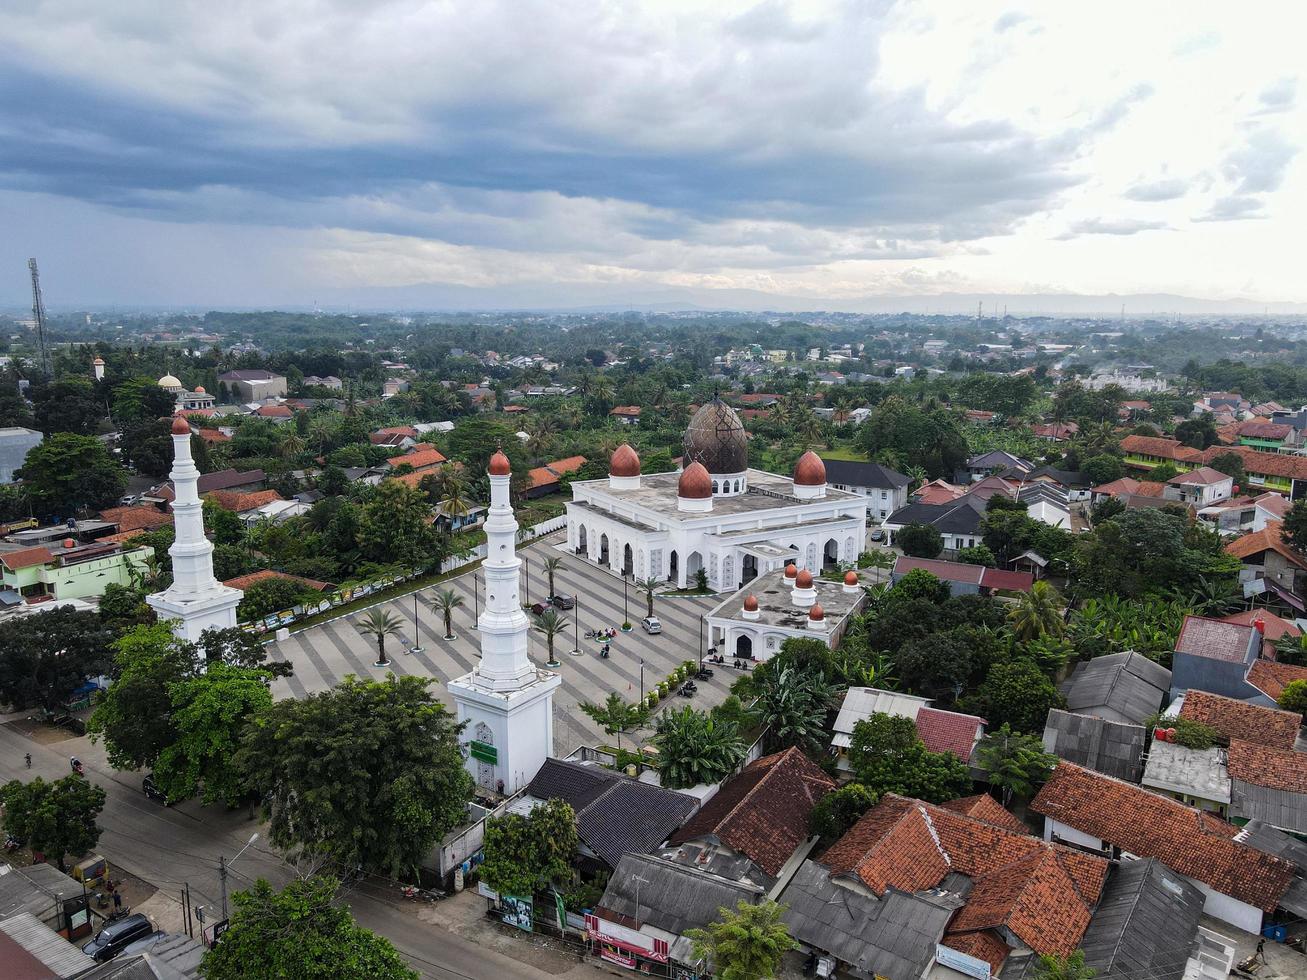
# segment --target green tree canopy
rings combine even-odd
[[[734,724],[688,706],[681,709],[665,711],[659,718],[653,741],[658,750],[660,784],[670,789],[681,789],[702,784],[716,784],[727,778],[744,759],[747,747]]]
[[[786,908],[769,899],[755,905],[742,900],[734,911],[724,907],[718,910],[718,919],[706,927],[687,930],[684,935],[691,940],[694,956],[709,959],[714,974],[721,980],[760,980],[776,976],[785,953],[799,947],[780,918]]]
[[[147,378],[132,378],[113,387],[111,401],[114,423],[122,429],[144,422],[169,417],[174,413],[176,405],[175,396],[158,385],[154,380]]]
[[[0,701],[22,707],[41,706],[53,710],[66,702],[71,694],[90,677],[104,673],[108,667],[112,632],[95,612],[56,608],[34,615],[9,618],[0,624]]]
[[[488,821],[485,830],[484,854],[485,860],[480,869],[481,876],[488,886],[503,895],[530,897],[553,884],[566,885],[572,877],[571,862],[575,855],[578,841],[573,808],[562,800],[554,799],[534,808],[528,815],[512,813]]]
[[[859,783],[878,797],[888,792],[940,803],[965,795],[971,789],[971,780],[966,764],[952,754],[931,752],[922,742],[912,719],[877,712],[855,724],[847,756]]]
[[[30,450],[16,476],[24,481],[38,506],[69,516],[82,508],[97,509],[113,506],[121,496],[126,485],[126,475],[104,444],[93,436],[59,432],[45,439],[43,443]]]
[[[877,795],[861,784],[854,782],[828,793],[817,802],[810,813],[809,820],[810,832],[830,842],[840,839],[877,801]]]
[[[1089,479],[1094,486],[1110,483],[1123,477],[1125,472],[1123,461],[1117,456],[1102,454],[1087,459],[1081,464],[1080,471],[1083,476]]]
[[[611,692],[603,704],[584,702],[578,704],[579,709],[594,721],[609,735],[616,735],[619,749],[622,733],[637,731],[648,726],[649,710],[646,704],[626,702],[617,692]]]
[[[363,507],[359,521],[359,548],[364,558],[385,565],[398,565],[408,568],[423,568],[439,560],[437,536],[430,522],[433,512],[423,493],[395,480],[383,480],[372,497]]]
[[[37,427],[48,436],[57,433],[70,433],[92,437],[98,430],[101,422],[105,417],[105,405],[94,384],[86,377],[67,376],[45,383],[33,384],[30,394],[34,403]]]
[[[895,536],[895,543],[907,556],[931,559],[936,558],[942,552],[944,542],[941,533],[930,524],[918,523],[911,523],[899,530]]]
[[[756,699],[753,709],[768,732],[767,739],[769,752],[795,746],[810,754],[816,754],[829,743],[831,736],[826,720],[836,704],[838,693],[822,674],[801,673],[792,667],[786,666],[776,671],[768,672],[757,678],[754,687]]]
[[[462,728],[429,690],[429,678],[392,676],[383,681],[361,681],[349,676],[337,687],[301,700],[281,700],[255,718],[247,729],[238,760],[253,787],[265,798],[272,842],[279,847],[329,855],[342,862],[397,875],[416,866],[448,831],[461,821],[474,784],[464,765],[458,738]]]
[[[240,622],[251,622],[300,604],[316,603],[322,598],[320,593],[296,580],[284,578],[267,578],[253,583],[245,589],[237,611]]]
[[[976,711],[988,719],[990,725],[1009,725],[1012,730],[1023,733],[1043,732],[1049,709],[1065,707],[1065,699],[1045,673],[1031,660],[1022,658],[994,666],[977,691],[974,700]]]
[[[205,980],[245,980],[252,977],[298,978],[302,980],[327,980],[331,978],[366,977],[370,980],[417,980],[418,974],[409,968],[388,940],[356,925],[347,907],[334,901],[339,884],[329,877],[318,876],[292,881],[278,893],[266,880],[259,879],[251,890],[235,892],[229,927],[218,944],[206,951],[199,970]]]
[[[169,624],[158,623],[132,629],[113,643],[113,682],[97,703],[88,723],[88,729],[93,739],[104,738],[110,763],[117,769],[138,769],[152,766],[161,752],[177,739],[169,692],[172,686],[190,676],[195,666],[195,654],[185,642],[175,637]]]
[[[1286,684],[1277,701],[1278,706],[1283,710],[1295,712],[1307,716],[1307,680],[1294,680]]]
[[[38,777],[27,783],[15,779],[0,787],[0,800],[4,805],[4,829],[8,834],[26,841],[32,849],[45,852],[46,856],[55,858],[61,871],[65,869],[65,854],[79,858],[95,847],[102,832],[96,821],[105,801],[105,790],[82,777],[74,774],[49,783]]]
[[[1008,724],[1004,724],[1001,728],[986,735],[979,747],[977,757],[980,767],[988,773],[990,785],[1002,790],[1004,806],[1008,806],[1014,796],[1029,798],[1038,786],[1044,782],[1057,764],[1058,758],[1044,750],[1040,736],[1013,732]]]

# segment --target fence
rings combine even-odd
[[[491,810],[473,803],[468,803],[469,824],[462,829],[451,834],[424,861],[424,867],[434,869],[443,880],[480,851],[483,843],[486,821],[503,815],[526,791],[525,787],[515,795],[504,800]]]

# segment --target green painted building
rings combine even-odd
[[[0,586],[10,604],[19,600],[28,601],[47,596],[57,599],[99,599],[108,584],[129,585],[132,580],[131,568],[143,574],[153,553],[152,547],[140,546],[125,549],[118,543],[79,544],[70,540],[57,547],[32,547],[0,554]]]

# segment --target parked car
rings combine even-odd
[[[870,532],[870,539],[877,542],[881,541],[885,535],[883,528],[876,527]]]
[[[662,631],[662,626],[660,620],[656,617],[650,616],[641,620],[641,625],[647,634],[660,634]]]
[[[550,608],[546,602],[535,602],[530,608],[533,615],[539,616],[543,614],[546,610]]]
[[[144,777],[142,785],[143,791],[148,799],[159,800],[166,806],[170,805],[166,795],[163,791],[158,788],[152,772],[150,772]]]
[[[156,931],[146,914],[136,913],[120,920],[107,923],[82,950],[96,962],[105,962],[115,957],[131,944]]]
[[[576,600],[574,596],[558,595],[560,596],[553,596],[550,600],[555,608],[562,610],[572,610],[576,604]]]

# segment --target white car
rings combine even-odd
[[[641,625],[647,634],[660,634],[662,631],[662,626],[660,620],[656,617],[646,617],[641,620]]]

